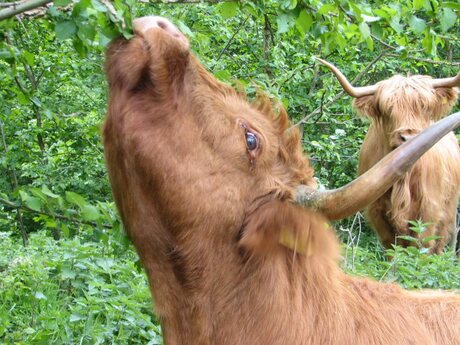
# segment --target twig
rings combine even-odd
[[[29,1],[23,2],[19,4],[15,3],[11,6],[4,9],[0,10],[0,20],[3,20],[14,16],[21,13],[37,8],[45,5],[51,2],[53,2],[49,0],[31,0]]]
[[[272,46],[273,44],[274,46],[273,32],[272,34],[271,24],[269,20],[268,14],[264,14],[264,19],[263,40],[263,44],[264,62],[264,66],[265,72],[268,76],[271,82],[272,80],[273,82],[273,73],[270,67],[269,60],[270,62],[270,41]]]
[[[389,44],[383,41],[379,38],[373,34],[371,34],[371,37],[385,47],[389,49],[395,50],[398,48],[396,47],[392,46]]]
[[[36,214],[41,215],[43,215],[53,217],[59,219],[65,220],[76,223],[94,226],[98,226],[97,222],[87,221],[81,220],[67,216],[59,214],[50,213],[41,211],[37,211],[31,208],[21,204],[16,204],[8,200],[1,198],[0,199],[0,203],[11,208],[18,210],[22,210]],[[113,228],[113,226],[109,224],[102,224],[103,227],[109,229]]]
[[[10,2],[0,3],[0,7],[9,7],[16,6],[22,3],[22,1],[19,1],[15,2]]]
[[[216,60],[217,61],[219,61],[221,57],[228,48],[230,44],[242,28],[248,19],[249,19],[250,15],[247,15],[243,22],[240,25],[229,40],[228,41],[222,50],[219,54]]]
[[[430,59],[414,57],[409,55],[405,58],[418,61],[425,62],[433,64],[439,64],[453,66],[460,66],[460,62],[453,62],[441,60],[438,61]],[[397,54],[391,53],[386,55],[388,55],[388,56],[401,58],[401,56]]]

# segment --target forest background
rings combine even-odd
[[[329,71],[316,63],[314,57],[322,57],[334,63],[357,85],[372,84],[396,74],[425,74],[437,77],[454,76],[460,69],[460,4],[456,1],[421,0],[405,1],[297,0],[275,1],[199,1],[69,0],[45,1],[29,0],[21,2],[0,2],[0,344],[162,344],[161,331],[153,311],[146,279],[136,254],[125,235],[112,198],[103,159],[100,131],[106,109],[107,87],[104,75],[104,51],[110,40],[120,35],[131,37],[131,18],[153,14],[168,17],[189,37],[193,51],[208,69],[223,81],[244,86],[250,98],[259,90],[265,91],[287,108],[293,123],[299,125],[303,134],[302,142],[314,165],[319,182],[327,188],[339,187],[356,177],[358,151],[369,125],[352,111],[351,102]],[[451,252],[431,257],[422,249],[396,247],[389,252],[395,258],[390,262],[360,213],[334,225],[343,243],[343,268],[352,274],[369,276],[381,281],[395,281],[408,288],[460,288],[460,265]],[[424,231],[424,224],[414,222],[414,231]],[[29,12],[24,12],[24,4],[29,5]]]

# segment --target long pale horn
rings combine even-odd
[[[331,220],[336,220],[345,218],[357,212],[376,200],[382,195],[400,178],[405,174],[420,157],[445,135],[460,126],[460,111],[441,120],[412,139],[408,141],[387,155],[373,167],[365,173],[353,181],[343,187],[332,190],[320,191],[304,185],[298,186],[296,192],[296,202],[304,206],[318,210]]]
[[[433,79],[431,82],[433,87],[435,88],[444,87],[448,88],[449,87],[454,87],[458,85],[460,85],[460,72],[458,72],[458,74],[454,77],[447,78]]]
[[[319,61],[323,64],[327,66],[335,75],[345,91],[352,97],[357,98],[365,96],[374,94],[377,90],[377,86],[375,85],[360,87],[354,87],[347,79],[339,69],[330,63],[322,59],[315,57],[315,59]]]

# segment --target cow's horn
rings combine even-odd
[[[454,77],[445,78],[433,79],[431,82],[433,87],[435,88],[444,87],[448,88],[449,87],[454,87],[458,85],[460,85],[460,72],[458,72],[458,74]]]
[[[460,126],[460,111],[441,120],[412,139],[408,141],[387,155],[372,168],[362,175],[350,183],[338,189],[322,191],[313,189],[304,185],[299,186],[296,191],[296,202],[304,206],[318,210],[331,220],[335,220],[342,219],[351,215],[362,209],[377,199],[382,195],[400,178],[405,174],[418,159],[446,134]]]
[[[360,87],[355,87],[351,85],[351,84],[339,69],[330,63],[322,59],[316,57],[316,59],[328,67],[335,75],[345,91],[351,96],[355,98],[364,97],[362,96],[371,95],[375,93],[378,87],[375,85]]]

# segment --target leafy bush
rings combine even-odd
[[[56,242],[41,232],[31,235],[30,244],[27,248],[17,244],[7,233],[1,233],[0,246],[0,308],[0,343],[41,344],[161,344],[161,331],[153,314],[150,293],[145,275],[139,265],[137,256],[131,247],[126,247],[124,251],[118,250],[119,246],[94,242],[83,242],[78,238]]]

